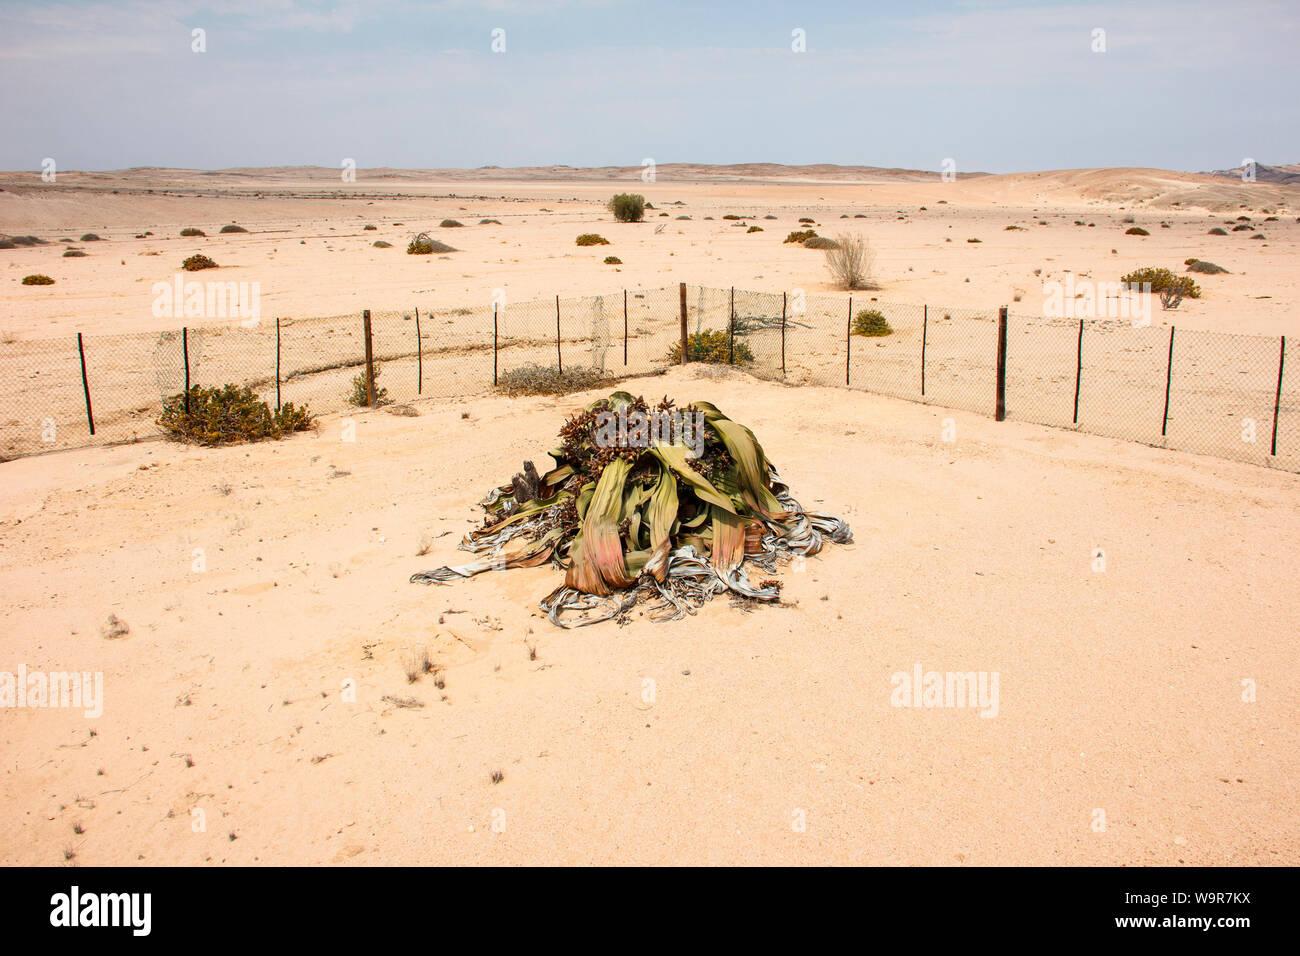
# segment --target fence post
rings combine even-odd
[[[846,357],[845,380],[846,387],[850,384],[851,335],[852,331],[852,320],[853,316],[852,307],[852,297],[850,294],[848,302],[849,303],[848,318],[846,325]]]
[[[1278,376],[1275,397],[1275,403],[1272,435],[1271,456],[1276,456],[1278,425],[1285,354],[1285,336],[1281,336]]]
[[[628,362],[628,318],[627,295],[626,288],[623,292],[624,331],[624,365],[627,366]]]
[[[280,317],[276,316],[276,388],[277,412],[281,407],[281,322]]]
[[[1171,325],[1170,330],[1168,355],[1167,376],[1163,418],[1162,423],[1162,437],[1166,436],[1167,432],[1167,423],[1170,399],[1170,394],[1172,371],[1172,361],[1175,327]]]
[[[493,313],[493,382],[494,388],[498,383],[498,311],[499,303],[494,302]]]
[[[372,338],[371,317],[370,310],[363,310],[363,324],[365,355],[367,399],[367,407],[373,407],[375,403],[375,395]]]
[[[419,312],[418,307],[415,307],[415,324],[417,335],[417,395],[422,395],[422,341]]]
[[[734,303],[735,297],[735,290],[733,285],[730,290],[729,323],[729,364],[734,365],[734,339],[735,307]]]
[[[183,326],[182,331],[183,361],[184,363],[184,383],[185,397],[184,402],[186,414],[190,414],[190,371],[188,351],[187,332],[187,328]]]
[[[1082,352],[1082,343],[1084,327],[1084,321],[1081,317],[1079,321],[1077,351],[1076,374],[1076,381],[1074,395],[1073,418],[1073,424],[1078,425],[1081,376]]]
[[[82,334],[78,331],[77,338],[84,395],[90,435],[94,437],[95,431],[87,374]]]
[[[923,334],[921,356],[921,396],[925,397],[925,375],[926,353],[928,333],[928,304],[923,306]]]
[[[563,374],[561,342],[560,309],[560,300],[558,294],[556,296],[556,321],[557,343],[557,366],[559,374]]]
[[[679,285],[680,313],[680,364],[686,364],[688,360],[688,334],[687,330],[688,324],[687,320],[688,314],[686,284],[682,281]]]
[[[1006,352],[1007,346],[1007,328],[1008,308],[1004,306],[999,308],[998,326],[995,421],[1005,421]]]
[[[781,326],[781,365],[783,377],[786,373],[786,338],[787,316],[787,301],[788,293],[783,291],[782,325]]]

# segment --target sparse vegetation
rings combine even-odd
[[[764,231],[762,227],[756,225],[752,225],[746,230],[747,234]]]
[[[1125,231],[1125,235],[1146,236],[1150,236],[1149,232],[1143,228],[1134,226]]]
[[[729,355],[731,359],[730,364],[738,365],[750,363],[754,358],[752,351],[742,340],[736,339],[733,347],[728,330],[717,330],[708,329],[689,335],[687,339],[687,353],[688,361],[716,364],[729,364]],[[668,354],[668,361],[674,365],[681,362],[681,343],[675,343]]]
[[[376,240],[372,245],[372,247],[377,248],[391,248],[392,244],[383,240]]]
[[[446,253],[458,251],[454,248],[430,237],[425,233],[420,233],[409,242],[406,252],[412,255],[427,255],[437,253]]]
[[[188,227],[180,230],[180,237],[204,237],[205,233],[201,230],[193,227]]]
[[[248,233],[247,229],[236,224],[228,224],[220,228],[220,233],[224,234],[243,233]]]
[[[372,224],[368,224],[363,227],[363,231],[377,231],[377,226]]]
[[[1228,273],[1230,271],[1212,262],[1192,258],[1185,261],[1187,267],[1187,271],[1191,272],[1211,275]]]
[[[834,240],[827,237],[814,236],[804,241],[803,245],[805,248],[821,250],[831,250],[838,247],[838,243]]]
[[[101,241],[101,237],[99,235],[92,233],[86,233],[81,236],[79,241],[84,242],[90,242]]]
[[[835,246],[826,250],[826,264],[837,287],[848,291],[879,288],[872,278],[874,256],[868,241],[859,234],[842,233],[838,236]]]
[[[438,224],[442,228],[450,228],[463,227],[463,223],[454,219],[444,219]]]
[[[1120,282],[1134,291],[1141,291],[1142,286],[1149,283],[1149,290],[1159,295],[1163,309],[1176,309],[1184,298],[1199,298],[1201,293],[1194,280],[1189,276],[1175,274],[1170,269],[1161,267],[1146,267],[1122,276]]]
[[[581,246],[585,246],[606,245],[610,244],[608,240],[597,234],[589,233],[580,235],[576,238],[576,245]]]
[[[204,388],[198,385],[193,386],[188,393],[188,412],[185,392],[171,396],[165,401],[157,423],[168,434],[181,441],[207,446],[213,446],[279,438],[291,432],[311,428],[313,418],[306,407],[295,407],[293,403],[286,403],[274,413],[250,387],[228,384],[219,388]]]
[[[1213,227],[1208,232],[1209,235],[1224,236],[1228,235],[1227,231],[1220,227]]]
[[[510,397],[530,395],[560,395],[583,391],[603,385],[611,379],[601,370],[590,366],[570,367],[561,372],[554,366],[546,366],[530,363],[504,372],[499,377],[497,388]]]
[[[607,256],[604,260],[604,264],[611,265],[619,265],[623,264],[621,259],[615,256]]]
[[[786,244],[793,243],[797,243],[801,244],[812,238],[816,237],[816,230],[810,230],[794,231],[790,232],[784,242]]]
[[[56,281],[47,275],[39,274],[25,276],[20,284],[27,286],[38,286],[53,285]]]
[[[876,309],[860,310],[854,319],[852,334],[857,336],[878,337],[890,335],[893,331],[882,312]]]
[[[366,374],[362,371],[352,378],[351,391],[347,399],[349,405],[360,407],[368,406],[368,392]],[[376,362],[373,370],[375,385],[375,407],[392,404],[392,399],[388,397],[387,389],[378,384],[381,372],[381,366]]]
[[[624,222],[638,222],[643,219],[646,203],[644,196],[637,194],[624,193],[613,196],[608,202],[607,207],[617,221]]]
[[[86,257],[87,253],[82,250],[73,248],[69,248],[62,253],[62,257],[69,258],[82,257]]]
[[[201,254],[196,254],[185,259],[182,264],[182,268],[186,271],[197,271],[218,268],[218,264],[210,258]]]

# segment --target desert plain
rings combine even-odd
[[[856,539],[782,571],[782,604],[755,608],[718,599],[683,621],[556,629],[536,607],[562,576],[552,568],[522,569],[436,587],[408,584],[411,573],[465,559],[454,544],[480,518],[474,504],[531,459],[544,466],[562,421],[601,393],[512,398],[492,394],[406,402],[407,416],[379,410],[322,415],[315,430],[277,442],[203,450],[158,440],[19,457],[0,464],[1,671],[102,673],[102,714],[38,707],[0,707],[0,860],[8,864],[473,863],[1296,864],[1299,860],[1300,668],[1296,656],[1298,474],[838,388],[762,381],[738,371],[693,365],[625,382],[630,392],[710,402],[751,427],[799,501],[847,519]],[[198,251],[219,261],[222,281],[259,281],[264,312],[291,319],[379,310],[481,308],[502,288],[512,301],[695,285],[835,295],[820,253],[781,241],[806,216],[823,236],[858,230],[872,241],[880,301],[1041,311],[1044,281],[1070,275],[1108,282],[1138,267],[1210,259],[1230,272],[1198,278],[1205,292],[1152,324],[1274,338],[1298,332],[1300,187],[1156,170],[1092,170],[963,177],[863,169],[663,166],[649,184],[633,170],[364,171],[347,184],[333,170],[176,170],[0,175],[0,234],[40,236],[46,244],[0,250],[0,350],[40,340],[175,328],[152,315],[150,288]],[[897,707],[895,675],[923,671],[998,674],[996,709]],[[621,191],[642,192],[655,206],[642,224],[613,223],[603,202]],[[459,250],[444,256],[406,256],[406,241],[427,230]],[[406,662],[426,651],[435,671],[408,681]],[[583,232],[601,232],[610,246],[575,247]],[[1207,235],[1244,215],[1252,230]],[[20,286],[30,273],[51,275],[54,286]],[[1126,236],[1128,216],[1150,236]]]

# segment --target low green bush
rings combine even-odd
[[[860,310],[854,319],[852,334],[860,336],[875,337],[886,336],[892,334],[893,330],[882,313],[877,309]]]
[[[291,432],[305,430],[312,426],[313,418],[306,406],[297,407],[292,403],[286,403],[274,413],[250,387],[228,384],[220,388],[206,388],[196,385],[189,390],[187,411],[186,393],[181,392],[165,400],[157,424],[176,440],[207,446],[213,446],[280,438]]]
[[[732,346],[730,335],[727,330],[716,330],[708,329],[689,335],[687,339],[687,361],[717,364],[728,364],[730,355],[732,364],[738,365],[751,363],[754,359],[752,351],[746,343],[737,337]],[[679,341],[673,345],[667,357],[670,363],[677,364],[681,362],[681,346]]]

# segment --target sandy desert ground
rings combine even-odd
[[[787,385],[693,367],[630,382],[632,391],[711,401],[753,428],[801,501],[849,519],[857,540],[783,573],[785,605],[748,611],[719,599],[688,621],[556,630],[536,609],[560,573],[520,569],[435,589],[406,583],[410,573],[459,560],[454,542],[478,518],[474,503],[531,458],[541,465],[564,416],[595,397],[427,399],[416,417],[356,412],[356,442],[344,442],[340,415],[284,442],[203,451],[162,442],[72,450],[0,462],[0,585],[5,669],[103,671],[102,717],[51,709],[0,709],[0,860],[6,863],[548,863],[1295,864],[1300,861],[1296,554],[1300,475],[835,388]],[[1200,277],[1206,295],[1176,312],[1182,328],[1278,336],[1296,334],[1300,189],[1152,170],[1097,170],[933,180],[895,171],[661,170],[658,183],[627,181],[627,171],[362,172],[346,187],[329,171],[65,173],[50,187],[33,174],[0,174],[0,233],[42,236],[50,245],[0,251],[0,351],[69,335],[169,329],[150,313],[150,287],[196,251],[217,259],[222,280],[261,282],[264,313],[296,319],[362,310],[483,308],[502,287],[511,301],[691,284],[829,293],[821,254],[780,242],[807,215],[823,235],[861,229],[876,247],[881,301],[1038,312],[1044,280],[1071,273],[1107,282],[1136,267],[1211,258],[1232,274]],[[923,669],[999,673],[999,713],[891,707],[891,674]],[[644,225],[613,224],[601,203],[624,188],[642,192],[658,207]],[[462,251],[443,257],[406,257],[406,239],[427,228]],[[425,648],[441,672],[408,685],[402,662]],[[63,259],[60,239],[89,233],[86,258]],[[574,235],[601,231],[613,245],[578,249]],[[1205,235],[1244,214],[1256,231]],[[130,625],[126,635],[103,636],[110,613]],[[56,278],[54,287],[20,286],[33,271]],[[1130,214],[1151,236],[1124,236]],[[207,239],[181,240],[183,226],[204,228]],[[250,233],[216,235],[230,221]]]

